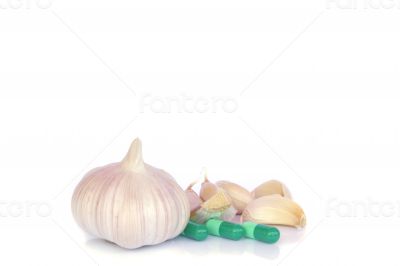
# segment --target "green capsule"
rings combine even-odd
[[[194,240],[201,241],[205,240],[208,236],[208,234],[207,227],[203,224],[199,224],[192,221],[189,221],[189,222],[184,230],[181,235]]]
[[[239,240],[244,237],[245,232],[243,227],[241,225],[228,222],[216,219],[211,219],[206,222],[206,224],[207,228],[210,235],[212,235],[233,240]]]
[[[280,232],[277,228],[259,224],[254,223],[250,222],[244,222],[242,225],[245,231],[245,236],[249,238],[255,239],[259,241],[271,244],[275,243],[279,240],[280,236]]]

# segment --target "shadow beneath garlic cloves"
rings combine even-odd
[[[280,253],[279,245],[272,245],[264,243],[251,239],[243,239],[239,241],[233,241],[226,239],[217,238],[219,245],[219,252],[222,253],[236,255],[242,255],[245,253],[254,255],[263,258],[267,259],[272,260],[278,257]]]
[[[278,257],[280,253],[279,245],[273,245],[267,244],[250,239],[243,239],[239,241],[234,241],[213,236],[209,236],[207,240],[199,242],[187,239],[183,237],[179,237],[173,240],[174,247],[191,255],[198,256],[211,255],[226,254],[236,256],[240,256],[246,253],[252,254],[259,257],[272,260]]]
[[[180,252],[184,252],[192,256],[198,256],[223,254],[227,254],[235,256],[240,256],[246,253],[252,254],[259,257],[271,260],[275,259],[279,257],[280,251],[279,246],[267,244],[250,239],[243,239],[239,241],[234,241],[213,236],[209,236],[207,240],[203,241],[195,241],[180,236],[176,238],[154,246],[146,246],[132,250],[122,248],[114,243],[101,239],[88,239],[86,242],[86,246],[91,249],[94,249],[98,252],[110,253],[124,255],[135,253],[142,253],[153,252],[159,250],[176,250]]]
[[[280,233],[280,236],[279,245],[283,245],[287,244],[296,243],[300,241],[303,237],[305,234],[306,230],[304,229],[297,229],[292,227],[282,226],[275,226],[279,229]]]
[[[207,255],[218,252],[218,241],[209,237],[206,240],[202,241],[197,241],[185,238],[185,237],[180,236],[170,241],[174,242],[174,248],[177,250],[185,252],[191,255],[198,256],[202,256]]]
[[[249,244],[248,252],[262,258],[273,260],[279,257],[280,253],[280,249],[278,245],[279,244],[268,244],[257,241],[256,241],[249,239],[244,240],[250,243]]]
[[[225,254],[236,256],[240,256],[246,253],[270,260],[278,258],[280,254],[280,250],[279,246],[297,242],[304,236],[304,230],[299,230],[292,228],[280,226],[281,238],[278,243],[272,245],[264,243],[251,239],[243,239],[239,241],[234,241],[217,237],[210,236],[204,241],[194,241],[181,236],[178,237],[157,245],[151,246],[146,246],[132,250],[122,248],[111,242],[101,239],[95,239],[91,238],[86,241],[86,246],[99,252],[111,252],[115,254],[125,255],[135,253],[144,253],[163,250],[176,250],[180,252],[184,252],[192,256],[197,256]]]

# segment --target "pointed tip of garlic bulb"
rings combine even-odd
[[[122,167],[127,169],[142,168],[144,167],[144,165],[142,153],[142,144],[140,139],[136,138],[131,144],[129,149],[126,155],[122,161]]]

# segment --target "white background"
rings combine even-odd
[[[399,265],[398,248],[400,233],[398,189],[400,149],[400,78],[400,2],[387,0],[263,1],[250,0],[154,1],[0,0],[0,216],[1,265],[134,265],[147,264],[202,265],[224,263],[255,265]],[[201,176],[201,167],[207,167],[210,180],[228,179],[251,189],[270,178],[279,179],[288,185],[295,199],[306,210],[308,225],[304,231],[285,229],[279,244],[268,245],[249,240],[234,242],[212,237],[201,243],[179,238],[157,246],[128,251],[85,235],[73,221],[70,211],[70,201],[73,189],[85,172],[96,166],[120,160],[135,137],[143,139],[145,161],[171,173],[183,188]]]

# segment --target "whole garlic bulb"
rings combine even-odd
[[[151,166],[143,162],[142,156],[141,143],[139,139],[135,139],[122,162],[109,164],[105,166],[96,168],[87,173],[75,189],[72,199],[72,212],[75,219],[82,229],[91,234],[115,243],[122,247],[132,249],[147,245],[154,245],[178,236],[184,229],[188,222],[190,214],[189,202],[184,192],[168,173],[160,169]]]

